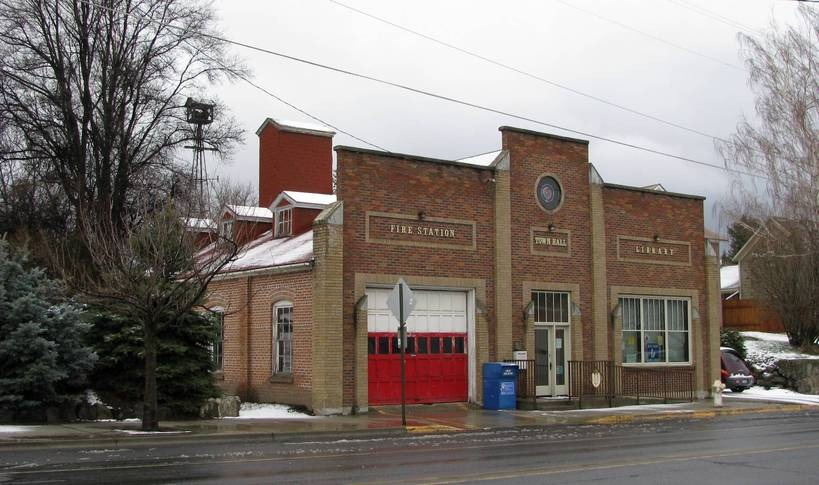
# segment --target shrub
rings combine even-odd
[[[729,347],[735,350],[740,357],[744,360],[746,359],[746,354],[745,339],[739,331],[732,329],[722,329],[720,335],[720,345],[724,347]]]

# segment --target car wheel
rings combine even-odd
[[[733,387],[735,388],[731,388],[731,391],[735,393],[740,393],[744,391],[745,389],[746,388],[738,387]]]

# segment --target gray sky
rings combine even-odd
[[[761,0],[650,0],[434,1],[392,2],[372,0],[338,0],[356,8],[548,80],[714,136],[728,137],[742,115],[753,116],[753,98],[738,50],[736,21],[751,29],[766,29],[772,17],[784,23],[792,19],[797,2]],[[326,0],[219,0],[214,3],[223,33],[230,39],[403,84],[542,121],[707,162],[722,163],[711,139],[637,116],[463,54],[349,10]],[[484,112],[236,47],[232,50],[246,60],[256,83],[307,112],[387,150],[440,158],[460,158],[500,148],[499,126],[508,125],[582,138],[588,137],[496,114]],[[706,225],[713,228],[722,225],[718,206],[729,191],[732,177],[723,172],[590,138],[590,159],[607,182],[631,185],[663,184],[669,191],[706,195]],[[312,120],[243,82],[217,87],[218,98],[228,104],[247,134],[245,142],[226,164],[209,161],[209,172],[257,185],[258,142],[254,132],[266,117],[307,121]],[[339,132],[333,144],[369,146]],[[611,20],[663,40],[639,34]]]

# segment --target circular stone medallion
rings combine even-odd
[[[536,189],[536,193],[537,199],[542,208],[548,211],[553,211],[558,208],[562,200],[562,190],[560,185],[555,178],[548,176],[543,176],[538,181]]]

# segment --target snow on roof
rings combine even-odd
[[[259,135],[267,125],[271,123],[277,126],[280,130],[301,133],[312,134],[322,136],[328,136],[332,137],[336,132],[325,125],[317,123],[289,120],[266,118],[255,134]]]
[[[664,186],[660,183],[655,183],[657,184],[646,185],[648,186],[639,187],[641,188],[649,190],[661,191],[665,192],[666,190]]]
[[[227,210],[231,211],[238,219],[247,219],[267,221],[271,221],[273,217],[273,213],[270,209],[265,207],[243,206],[227,204],[226,206]]]
[[[730,291],[739,289],[739,280],[740,278],[738,265],[732,265],[728,266],[724,266],[720,268],[720,281],[721,291]]]
[[[313,258],[313,230],[299,235],[286,238],[272,238],[271,230],[266,232],[240,250],[235,260],[226,265],[221,272],[225,273],[292,264],[309,261]]]
[[[215,222],[208,218],[198,218],[190,217],[185,219],[186,228],[188,229],[200,231],[203,230],[216,230],[216,226]]]
[[[473,165],[487,167],[491,165],[497,158],[501,151],[502,150],[493,151],[481,154],[456,160],[455,161],[460,163]]]
[[[285,194],[297,204],[324,205],[329,205],[337,200],[335,194],[324,194],[303,192],[291,191],[284,191],[283,193]]]
[[[335,134],[335,132],[331,129],[325,125],[316,123],[307,122],[291,120],[284,120],[280,119],[274,121],[282,127],[287,127],[305,130],[314,131],[323,131],[323,132]]]

